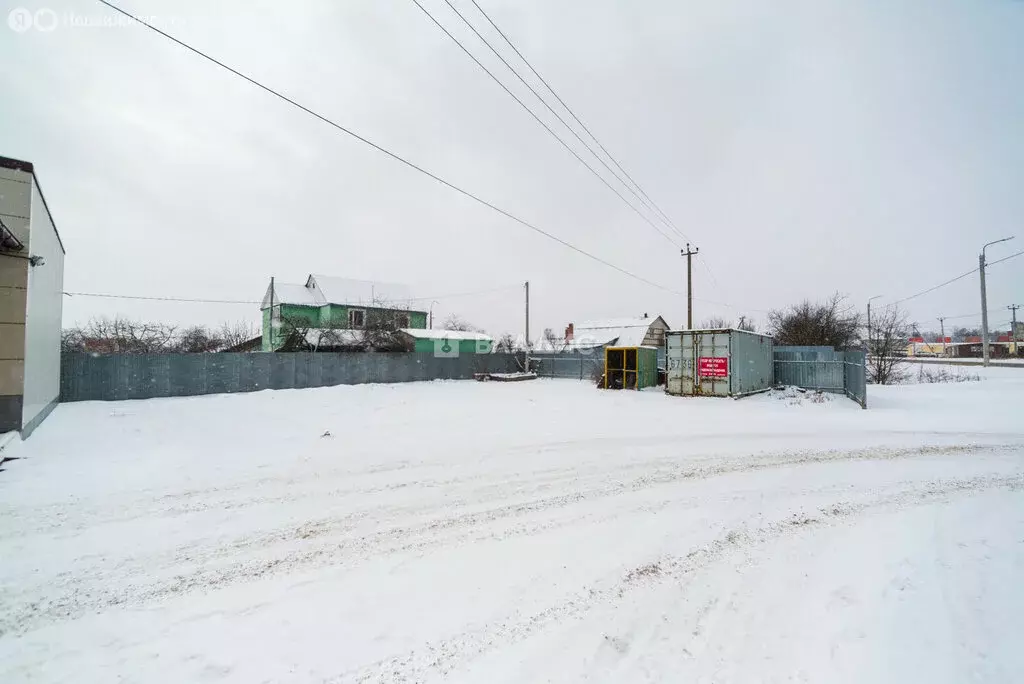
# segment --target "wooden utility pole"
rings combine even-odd
[[[685,256],[687,260],[687,329],[693,329],[692,318],[692,256],[698,253],[699,249],[695,247],[691,250],[689,243],[686,243],[686,249],[681,251],[681,255]]]
[[[946,337],[944,333],[944,323],[945,317],[940,317],[937,319],[940,323],[940,330],[941,340],[942,344],[943,356],[946,356],[947,348],[946,341]]]

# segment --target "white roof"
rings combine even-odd
[[[414,338],[421,339],[473,340],[480,341],[493,341],[492,337],[483,333],[472,331],[462,331],[429,329],[417,329],[407,328],[400,331]]]
[[[409,288],[404,285],[347,279],[321,275],[311,274],[305,284],[274,282],[273,305],[286,304],[313,306],[322,306],[328,304],[351,305],[421,311],[421,308],[413,308],[416,302],[411,296]],[[269,285],[261,305],[261,309],[269,308],[271,299],[271,293]]]
[[[407,286],[399,284],[357,280],[328,276],[320,274],[310,274],[306,284],[323,303],[352,304],[385,307],[407,307],[412,299],[412,292]]]
[[[641,346],[651,325],[660,320],[664,325],[664,319],[656,317],[617,318],[586,321],[573,325],[573,339],[569,348],[585,348],[601,346],[612,344],[616,346],[631,347]]]
[[[574,325],[574,333],[581,330],[591,330],[618,329],[636,327],[641,327],[646,330],[653,323],[658,319],[656,318],[619,318],[585,321]]]

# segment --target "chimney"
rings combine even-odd
[[[573,323],[569,323],[565,330],[565,341],[570,343],[573,339],[574,333],[574,328]]]
[[[643,315],[643,318],[646,319],[650,316],[647,315],[649,314],[645,312]]]

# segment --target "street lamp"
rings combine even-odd
[[[990,358],[988,334],[987,295],[986,290],[986,259],[985,250],[989,246],[1014,239],[1015,236],[1012,236],[986,243],[983,247],[979,257],[979,265],[981,296],[982,318],[982,333],[983,365],[988,367]]]
[[[867,302],[867,322],[868,344],[867,353],[869,357],[871,353],[871,333],[872,329],[871,324],[871,301],[879,298],[884,295],[875,295],[877,296],[870,297]]]

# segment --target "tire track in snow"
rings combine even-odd
[[[446,676],[459,667],[492,650],[519,642],[542,630],[567,620],[580,619],[597,606],[613,604],[630,592],[641,590],[666,582],[682,582],[699,570],[720,561],[733,552],[774,541],[797,530],[814,529],[867,512],[941,502],[955,496],[969,496],[977,492],[1004,489],[1024,492],[1024,476],[987,477],[909,488],[869,503],[836,503],[819,509],[816,517],[793,514],[752,530],[734,529],[709,544],[692,550],[684,556],[668,556],[640,566],[602,587],[586,587],[544,610],[528,615],[517,613],[504,620],[442,640],[426,644],[405,654],[384,659],[326,680],[324,684],[353,681],[404,682],[425,680],[437,675]]]
[[[555,470],[568,487],[584,487],[554,496],[541,497],[454,515],[440,516],[355,537],[329,539],[340,532],[351,532],[367,512],[308,523],[213,546],[186,546],[167,553],[123,562],[113,568],[123,573],[114,577],[110,567],[96,566],[89,573],[63,575],[61,583],[25,588],[19,597],[9,595],[0,618],[0,635],[24,633],[39,625],[113,607],[132,606],[189,592],[203,591],[319,566],[346,568],[393,554],[434,551],[445,547],[494,538],[485,525],[582,503],[681,482],[767,469],[854,460],[885,460],[931,456],[997,452],[1017,453],[1023,451],[1019,445],[982,446],[961,445],[890,449],[869,449],[795,452],[726,459],[702,465],[680,464],[670,457],[628,463],[616,470],[594,472],[588,485],[570,474],[574,469]],[[504,537],[531,535],[575,523],[588,516],[584,514],[555,521],[531,521],[505,533]],[[326,537],[314,548],[285,549],[269,557],[234,559],[251,548],[264,553],[275,546],[310,543]],[[452,502],[448,496],[407,512],[418,518]],[[650,470],[656,463],[655,472],[609,483],[609,479],[637,470]],[[534,492],[554,487],[550,480],[536,482]],[[193,572],[174,572],[185,563],[199,567]],[[162,572],[170,577],[152,581],[152,575]],[[203,567],[228,560],[228,566]],[[494,500],[482,493],[480,502]],[[482,488],[489,493],[498,483]]]

